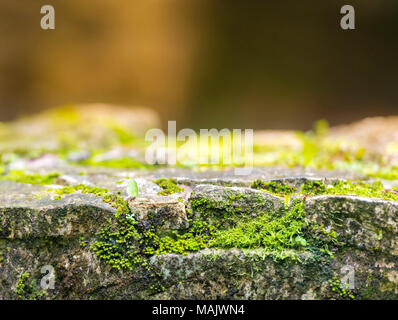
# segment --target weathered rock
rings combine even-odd
[[[384,165],[389,164],[394,166],[398,166],[398,116],[392,116],[388,117],[378,117],[368,118],[346,125],[342,125],[332,128],[328,136],[328,141],[344,141],[345,145],[355,149],[361,149],[366,150],[369,156],[372,157],[378,156],[384,158]]]
[[[302,256],[301,263],[292,263],[274,260],[265,252],[261,250],[204,250],[198,253],[191,253],[185,256],[170,254],[153,257],[152,263],[159,267],[163,276],[164,285],[169,288],[164,291],[151,297],[155,299],[327,299],[336,298],[336,294],[332,289],[330,282],[334,275],[341,275],[341,271],[351,267],[355,276],[355,293],[357,299],[398,299],[398,287],[396,261],[384,256],[374,256],[358,251],[348,249],[343,256],[335,257],[331,262],[313,260],[311,256]]]
[[[283,206],[283,199],[281,198],[261,191],[248,188],[232,187],[224,187],[209,185],[199,185],[193,189],[190,200],[194,215],[198,215],[203,214],[203,209],[207,210],[207,214],[211,214],[216,218],[222,217],[226,213],[236,211],[240,213],[254,217],[263,212],[277,211]]]
[[[350,196],[337,196],[325,195],[306,198],[304,207],[308,221],[323,225],[327,231],[334,230],[339,234],[339,242],[332,256],[309,250],[305,251],[288,250],[300,260],[277,260],[273,253],[260,249],[206,249],[186,254],[167,253],[149,256],[150,271],[139,266],[134,272],[114,269],[98,257],[91,247],[96,242],[98,235],[116,214],[116,209],[104,201],[102,197],[78,192],[63,195],[61,199],[55,199],[47,187],[0,180],[0,297],[4,299],[21,298],[15,291],[23,273],[30,273],[28,284],[31,292],[22,298],[74,299],[319,299],[338,298],[330,282],[335,276],[342,278],[342,271],[351,267],[355,274],[355,289],[351,290],[357,299],[398,299],[398,276],[397,232],[398,202]],[[92,170],[81,176],[78,168],[69,169],[54,182],[59,186],[85,184],[108,189],[112,193],[127,198],[125,191],[129,179],[135,177],[139,187],[139,198],[128,200],[130,210],[143,228],[154,227],[156,232],[183,232],[189,228],[191,219],[196,219],[204,213],[211,219],[220,219],[228,227],[227,218],[233,213],[254,218],[266,212],[283,210],[286,199],[246,187],[257,178],[297,186],[314,179],[332,183],[338,178],[333,174],[298,172],[289,176],[294,170],[279,170],[258,169],[249,177],[233,177],[230,171],[194,173],[179,169],[143,171]],[[183,184],[184,192],[163,196],[156,194],[162,189],[152,181],[160,177],[171,177]],[[54,267],[56,289],[43,291],[40,285],[42,266]]]
[[[337,231],[349,245],[354,246],[361,250],[368,250],[370,253],[378,251],[396,256],[398,256],[398,201],[387,201],[379,199],[374,199],[362,197],[324,195],[306,199],[306,209],[309,219]]]
[[[122,143],[126,140],[138,135],[142,136],[148,129],[159,126],[159,117],[151,110],[143,108],[131,108],[119,106],[102,104],[88,104],[84,105],[70,106],[52,109],[33,116],[9,123],[0,137],[0,149],[2,153],[22,151],[26,153],[32,152],[41,155],[41,150],[56,151],[69,147],[82,150],[108,147]]]
[[[188,218],[185,210],[185,206],[181,198],[179,198],[168,196],[167,197],[161,196],[148,196],[145,198],[129,199],[128,202],[131,213],[135,215],[136,219],[147,227],[155,226],[161,230],[184,229],[188,228]]]
[[[398,202],[352,196],[328,195],[315,196],[293,195],[288,199],[249,187],[257,179],[298,189],[314,180],[330,185],[342,180],[390,179],[383,187],[391,189],[398,184],[397,175],[398,153],[397,118],[376,118],[329,130],[323,122],[311,133],[298,133],[290,131],[255,131],[253,162],[255,166],[247,175],[237,176],[234,167],[205,168],[200,166],[185,168],[148,165],[145,161],[145,146],[144,135],[147,129],[159,127],[158,117],[152,111],[97,104],[50,110],[32,117],[0,125],[0,299],[193,299],[323,299],[336,298],[379,299],[398,299]],[[35,182],[53,184],[40,186],[2,180],[12,179],[11,170],[26,170],[14,173],[14,180],[27,182],[26,174],[45,175],[56,172],[53,179]],[[170,178],[185,190],[171,195],[161,195],[162,188],[153,181],[161,178]],[[55,273],[55,288],[41,288],[43,266]],[[353,271],[354,288],[345,292],[335,278],[342,280],[347,270]],[[272,245],[249,242],[239,245],[229,239],[231,232],[240,240],[256,236],[262,240],[266,238]],[[137,181],[139,192],[135,199],[127,197],[126,188],[131,178]],[[228,243],[211,242],[218,233],[226,234]],[[47,189],[58,189],[67,186],[75,186],[61,195]],[[287,238],[283,238],[284,232],[296,229]],[[342,170],[316,170],[312,168],[333,168]]]
[[[100,198],[90,194],[83,194],[79,193],[66,195],[61,199],[53,200],[50,194],[45,193],[46,188],[39,186],[35,186],[6,181],[0,181],[0,199],[0,238],[15,239],[29,239],[49,237],[61,237],[66,238],[71,236],[84,235],[92,235],[101,230],[105,223],[107,218],[111,217],[117,211],[108,204],[103,202]]]

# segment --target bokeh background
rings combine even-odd
[[[369,0],[329,1],[309,0],[296,1],[178,0],[0,0],[0,121],[10,120],[54,106],[91,102],[146,106],[159,112],[166,127],[167,120],[177,120],[178,128],[230,128],[309,129],[315,120],[326,117],[332,125],[350,122],[368,116],[398,114],[398,2],[394,0]],[[345,4],[352,4],[356,10],[356,31],[343,31],[340,27],[340,7]],[[52,3],[56,12],[56,30],[46,31],[40,29],[40,6]]]

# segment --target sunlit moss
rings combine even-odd
[[[318,181],[307,181],[301,188],[301,190],[300,190],[302,194],[310,195],[314,195],[325,194],[326,192],[326,187],[322,182]]]
[[[176,180],[174,179],[161,178],[154,181],[153,182],[160,186],[163,189],[157,193],[160,195],[166,196],[175,193],[182,192],[185,190],[184,189],[178,186]]]
[[[282,183],[278,183],[274,181],[270,182],[266,182],[259,180],[257,180],[252,183],[251,187],[257,189],[265,190],[279,196],[292,195],[304,195],[308,196],[323,195],[348,195],[382,199],[389,200],[398,201],[398,193],[385,189],[381,181],[377,181],[372,183],[345,181],[339,181],[331,185],[326,185],[319,181],[306,181],[300,189],[293,188]]]
[[[288,185],[279,183],[275,181],[268,182],[264,182],[264,181],[257,179],[259,180],[255,180],[251,185],[251,188],[255,189],[266,190],[274,194],[279,195],[290,195],[296,192],[297,192],[297,188],[289,186]]]
[[[25,272],[20,275],[16,287],[16,294],[18,299],[29,300],[35,300],[40,299],[46,296],[47,296],[47,294],[46,290],[42,290],[37,287],[36,281],[32,278],[30,273],[26,272]]]
[[[341,181],[333,186],[327,188],[326,191],[327,194],[345,195],[364,196],[362,197],[379,198],[389,200],[398,201],[398,194],[396,193],[385,190],[381,182],[368,183],[360,182],[355,183],[348,181]]]
[[[332,292],[336,294],[341,298],[350,300],[355,299],[355,297],[351,290],[348,288],[347,284],[342,283],[337,277],[333,277],[333,279],[331,280],[329,280],[329,284],[331,287]]]
[[[25,171],[21,170],[11,170],[11,171],[4,175],[0,175],[0,180],[6,180],[13,181],[21,183],[34,184],[41,184],[43,185],[48,184],[52,184],[56,178],[60,177],[60,173],[55,172],[43,175],[39,174],[33,174],[25,173]]]
[[[99,161],[96,161],[92,158],[82,161],[79,162],[80,165],[95,166],[109,167],[113,168],[132,169],[149,169],[154,168],[153,166],[146,163],[141,162],[133,158],[129,157],[122,157],[122,158]]]

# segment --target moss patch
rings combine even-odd
[[[31,278],[31,274],[27,272],[25,272],[20,275],[16,288],[16,294],[18,299],[29,300],[35,300],[43,298],[47,296],[47,292],[44,290],[40,290],[38,289],[35,281]]]
[[[22,170],[11,170],[8,174],[0,176],[0,180],[8,180],[17,182],[21,183],[34,184],[41,184],[39,185],[51,184],[55,181],[54,180],[60,176],[60,174],[56,172],[47,174],[46,175],[34,174],[30,174],[26,173]]]
[[[269,182],[265,182],[261,180],[257,179],[259,180],[256,180],[251,184],[251,188],[255,189],[259,189],[268,191],[271,193],[278,195],[290,195],[296,192],[297,192],[297,188],[292,187],[287,185],[278,183],[274,181]]]
[[[316,195],[325,194],[326,192],[326,186],[322,183],[318,181],[308,181],[302,186],[301,191],[301,193],[307,195]]]
[[[185,191],[184,190],[184,189],[179,187],[175,179],[171,179],[161,178],[154,181],[152,181],[162,188],[163,189],[157,193],[160,195],[167,196],[176,193]]]
[[[329,284],[333,293],[339,298],[341,299],[350,300],[354,299],[355,297],[351,290],[348,288],[346,284],[342,283],[337,277],[333,277],[333,279],[329,281]]]
[[[152,169],[153,167],[154,166],[139,161],[133,158],[127,157],[121,157],[123,158],[107,160],[100,161],[96,161],[91,158],[90,159],[78,162],[78,164],[82,165],[93,166],[98,166],[115,168],[128,169]]]
[[[307,181],[299,190],[286,185],[273,182],[264,182],[260,180],[257,180],[252,183],[251,188],[260,189],[274,194],[279,196],[292,195],[304,195],[308,196],[323,195],[347,195],[358,196],[381,199],[393,201],[398,201],[398,193],[393,190],[386,190],[381,182],[379,181],[373,183],[342,181],[337,182],[333,185],[326,185],[319,181]]]
[[[244,217],[238,221],[235,227],[217,231],[214,237],[210,242],[210,246],[222,248],[248,248],[252,249],[261,247],[274,252],[280,252],[290,248],[299,249],[305,247],[308,243],[302,236],[303,228],[305,224],[304,217],[304,211],[301,203],[298,202],[290,208],[286,208],[286,212],[282,215],[279,213],[265,212],[254,219]]]

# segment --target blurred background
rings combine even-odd
[[[143,106],[156,110],[161,116],[165,128],[168,120],[177,120],[178,130],[185,127],[198,128],[309,129],[315,120],[325,118],[333,125],[350,122],[368,116],[398,114],[397,68],[398,64],[398,2],[394,0],[363,1],[311,0],[294,1],[180,0],[45,0],[0,0],[0,121],[6,121],[59,105],[93,102]],[[356,31],[343,31],[340,27],[340,7],[345,4],[352,4],[356,10]],[[55,7],[55,30],[44,31],[40,27],[40,7],[48,3]]]

